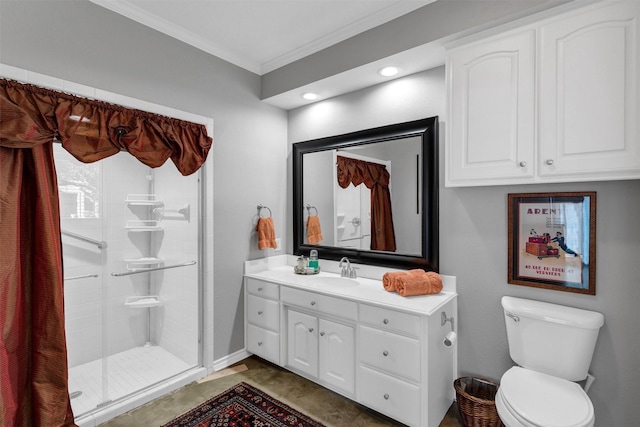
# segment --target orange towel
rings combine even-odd
[[[321,231],[320,221],[317,215],[311,216],[310,214],[307,221],[307,240],[309,244],[316,244],[322,241],[323,237]]]
[[[275,238],[275,228],[272,217],[260,217],[258,221],[256,228],[258,235],[258,248],[262,250],[266,248],[276,248],[277,246]]]
[[[398,278],[408,274],[422,274],[426,272],[421,269],[413,269],[407,271],[389,272],[385,273],[382,278],[383,285],[385,289],[390,292],[396,291],[397,283]]]
[[[441,276],[437,273],[430,271],[423,274],[415,274],[403,276],[397,279],[396,291],[402,296],[426,295],[439,293],[443,287]]]

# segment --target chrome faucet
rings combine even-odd
[[[346,257],[342,257],[339,263],[339,268],[341,268],[341,277],[356,278],[356,267],[352,267],[348,258]],[[346,266],[343,266],[343,262],[346,262]]]

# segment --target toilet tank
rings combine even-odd
[[[510,355],[512,360],[522,367],[572,381],[580,381],[586,378],[593,354],[598,334],[604,322],[604,317],[601,313],[554,304],[507,296],[502,298]]]

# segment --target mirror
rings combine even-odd
[[[438,270],[438,116],[424,119],[307,141],[293,144],[293,226],[294,254],[308,256],[311,249],[318,250],[320,258],[338,260],[344,256],[357,263],[400,268],[423,268],[427,270]]]

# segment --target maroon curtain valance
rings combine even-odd
[[[65,149],[80,161],[88,163],[100,160],[115,154],[122,150],[127,151],[149,167],[160,167],[169,157],[182,174],[186,176],[198,170],[205,161],[213,140],[207,134],[205,126],[143,111],[72,95],[36,86],[0,78],[0,147],[27,148],[60,139]]]
[[[343,188],[347,188],[351,183],[355,186],[363,184],[371,190],[371,250],[396,251],[396,245],[392,214],[390,190],[389,191],[390,174],[384,165],[361,160],[337,156],[337,176],[338,184]]]

